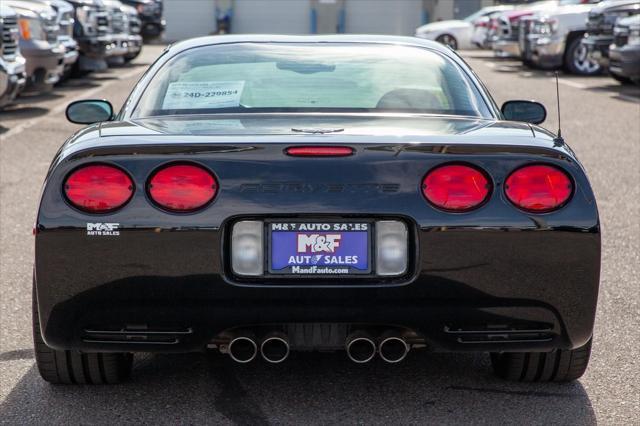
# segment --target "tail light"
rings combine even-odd
[[[133,182],[125,172],[113,166],[100,164],[93,164],[76,169],[68,177],[64,185],[64,193],[71,204],[81,210],[91,213],[105,213],[113,211],[123,206],[131,199],[134,189]]]
[[[505,183],[505,193],[508,199],[516,206],[526,211],[537,213],[549,212],[557,209],[563,206],[569,199],[573,191],[573,185],[567,174],[563,171],[556,167],[548,165],[533,165],[520,168],[510,174]]]
[[[439,208],[447,211],[460,212],[467,211],[477,207],[483,203],[487,198],[491,189],[491,185],[484,173],[473,167],[465,165],[455,164],[451,164],[438,167],[430,171],[423,180],[422,189],[424,195],[430,203]]]
[[[167,166],[155,172],[148,182],[148,194],[156,204],[165,209],[176,212],[191,212],[202,208],[214,199],[218,190],[218,184],[213,174],[200,165],[180,163]]]

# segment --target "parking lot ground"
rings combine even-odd
[[[160,53],[160,47],[150,46],[132,66],[67,83],[51,95],[26,100],[0,116],[0,294],[1,324],[0,347],[0,422],[8,424],[109,424],[132,423],[169,424],[534,424],[639,424],[640,402],[640,334],[638,323],[640,308],[640,90],[636,87],[622,87],[608,77],[585,78],[560,75],[563,135],[582,160],[596,192],[603,226],[603,262],[600,296],[591,366],[580,381],[568,384],[514,384],[492,377],[488,355],[423,353],[415,349],[403,363],[392,365],[377,362],[359,366],[346,360],[345,354],[294,354],[288,362],[274,366],[258,361],[248,365],[237,364],[218,354],[137,355],[131,382],[116,386],[51,386],[42,381],[35,370],[31,337],[31,273],[33,257],[32,231],[40,189],[49,164],[62,142],[79,127],[64,121],[64,108],[71,99],[86,98],[108,98],[118,108],[147,65]],[[508,99],[536,99],[547,105],[550,114],[544,127],[557,130],[553,73],[525,69],[516,61],[494,59],[487,52],[463,52],[465,58],[482,78],[499,104]]]

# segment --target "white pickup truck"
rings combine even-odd
[[[574,5],[560,6],[554,9],[537,14],[529,20],[527,33],[524,37],[524,47],[525,56],[523,60],[537,67],[548,69],[563,68],[574,74],[585,75],[594,75],[601,72],[601,66],[589,56],[586,47],[581,43],[586,30],[586,24],[589,12],[594,7],[593,3]]]

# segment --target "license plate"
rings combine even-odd
[[[272,222],[268,225],[269,251],[269,273],[302,276],[369,274],[371,270],[371,223],[367,222]]]

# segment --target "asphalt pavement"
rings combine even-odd
[[[131,381],[117,386],[52,386],[41,380],[35,367],[31,333],[31,273],[33,261],[32,231],[41,186],[48,167],[58,148],[79,127],[65,121],[64,109],[68,101],[84,98],[107,98],[119,108],[140,75],[160,53],[161,47],[149,45],[131,66],[109,70],[85,79],[69,81],[50,95],[27,98],[0,116],[0,423],[13,424],[346,424],[640,424],[640,87],[623,87],[607,76],[588,78],[560,75],[563,136],[583,162],[596,193],[603,227],[603,262],[599,305],[591,364],[582,380],[568,384],[515,384],[493,378],[487,354],[435,354],[413,351],[405,361],[395,366],[378,362],[358,366],[346,360],[345,354],[294,354],[287,362],[273,366],[260,361],[241,366],[218,354],[137,355]],[[536,99],[547,105],[550,114],[544,127],[557,130],[555,87],[552,73],[525,69],[516,61],[494,59],[488,52],[462,52],[499,103],[509,99]]]

